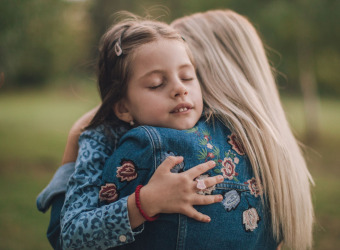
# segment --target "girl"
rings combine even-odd
[[[175,129],[188,129],[193,127],[201,117],[203,106],[201,91],[187,47],[179,34],[166,24],[152,21],[131,20],[121,22],[112,28],[103,36],[100,51],[98,80],[102,103],[87,129],[80,137],[79,143],[80,148],[75,171],[69,181],[65,202],[61,215],[61,231],[63,248],[90,248],[103,249],[131,242],[143,229],[137,227],[142,224],[145,220],[135,204],[135,195],[128,195],[114,202],[98,208],[98,195],[101,182],[102,168],[107,157],[112,153],[118,138],[130,128],[136,125],[148,124],[156,126],[168,126]],[[151,198],[151,202],[145,202],[143,206],[147,214],[151,214],[155,211],[162,213],[173,213],[180,212],[199,221],[209,222],[211,218],[196,211],[192,206],[196,204],[201,205],[211,204],[222,200],[221,195],[203,196],[196,193],[194,178],[203,173],[214,166],[213,161],[203,164],[184,173],[176,174],[170,173],[170,168],[179,163],[184,159],[171,157],[156,172],[154,176],[142,190],[143,199]],[[224,180],[218,176],[205,179],[204,185],[209,187]],[[153,194],[167,194],[167,200],[160,196]],[[169,206],[168,200],[173,201]]]

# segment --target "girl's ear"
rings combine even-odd
[[[133,119],[133,118],[125,104],[125,100],[121,100],[115,104],[113,108],[115,115],[122,121],[129,123],[134,120]]]

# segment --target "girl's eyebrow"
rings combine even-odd
[[[161,74],[165,72],[166,72],[166,70],[156,69],[151,71],[150,71],[141,76],[139,79],[142,79],[154,74]],[[178,70],[180,70],[184,68],[192,68],[194,71],[194,66],[190,63],[185,63],[187,64],[183,64],[178,67]]]
[[[156,74],[161,74],[165,71],[164,70],[156,69],[158,70],[153,70],[146,73],[142,76],[141,75],[140,79],[145,78],[151,75]]]

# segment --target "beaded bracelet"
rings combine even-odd
[[[136,187],[135,194],[135,199],[136,205],[139,211],[144,218],[148,221],[155,221],[159,216],[160,215],[156,215],[152,217],[147,216],[145,212],[143,211],[141,207],[140,196],[140,190],[143,186],[144,185],[139,185]]]

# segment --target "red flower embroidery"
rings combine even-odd
[[[262,195],[262,188],[261,184],[257,183],[256,179],[254,177],[251,179],[244,183],[247,184],[248,184],[249,190],[250,188],[250,193],[256,197],[259,195]]]
[[[235,169],[236,167],[231,158],[224,158],[224,160],[222,162],[222,166],[221,171],[224,177],[225,178],[229,178],[227,179],[232,180],[237,173],[236,174]]]
[[[137,173],[135,168],[135,164],[130,160],[124,160],[121,162],[121,166],[117,168],[117,178],[120,178],[120,181],[130,181],[137,178]]]
[[[102,201],[106,201],[111,203],[112,202],[116,201],[118,198],[118,193],[116,185],[112,183],[113,184],[109,183],[104,186],[102,186],[100,191],[99,194],[99,199]]]
[[[244,211],[243,214],[243,223],[247,232],[252,231],[254,231],[258,226],[258,222],[260,219],[260,218],[255,208],[249,208],[249,209]]]
[[[232,147],[232,149],[238,153],[240,155],[244,155],[245,153],[244,147],[243,146],[239,139],[235,134],[232,134],[227,137],[229,138],[228,142]]]

